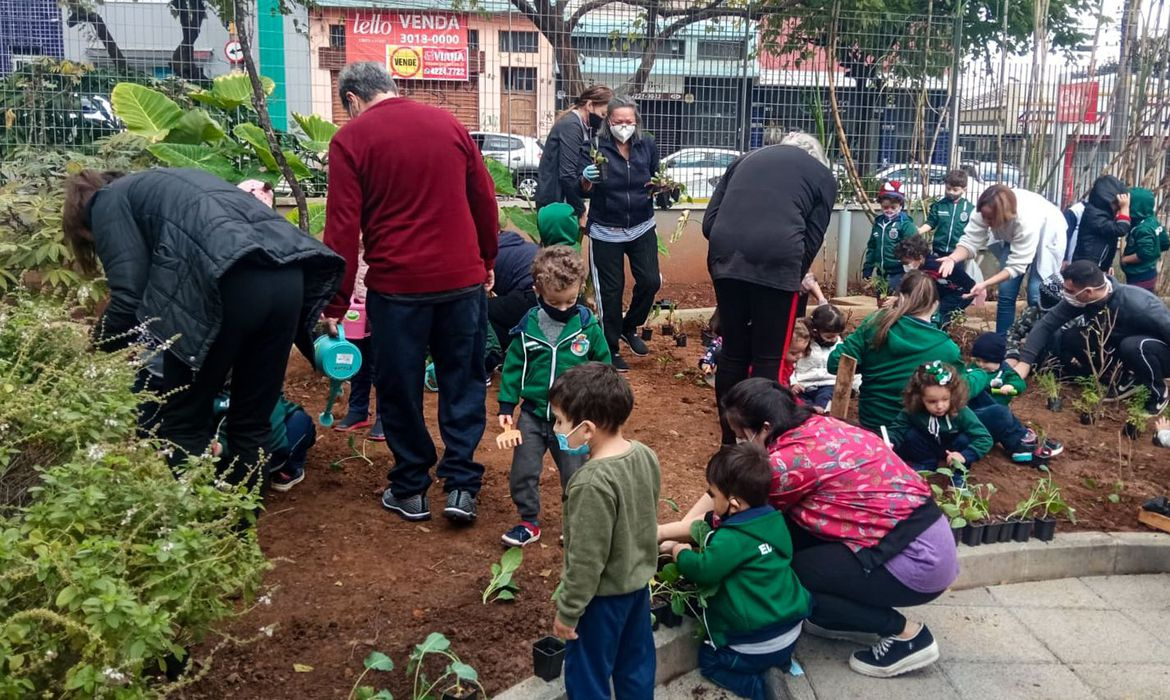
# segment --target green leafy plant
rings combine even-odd
[[[1126,400],[1126,424],[1132,427],[1135,436],[1141,434],[1144,430],[1151,416],[1146,410],[1145,407],[1150,395],[1149,389],[1145,386],[1141,386]]]
[[[380,652],[373,651],[364,659],[363,664],[364,669],[355,682],[348,696],[348,700],[393,700],[393,696],[388,689],[375,689],[374,687],[361,685],[362,681],[370,671],[385,672],[390,672],[394,670],[393,661],[386,655]]]
[[[366,451],[368,441],[363,439],[361,450],[357,450],[357,438],[351,433],[347,439],[347,446],[351,452],[350,456],[335,460],[329,464],[329,468],[334,471],[340,471],[345,463],[351,461],[360,461],[365,462],[368,466],[373,466],[373,461],[367,456]]]
[[[1034,379],[1035,383],[1047,399],[1055,399],[1060,397],[1061,389],[1059,380],[1057,376],[1054,372],[1046,370],[1034,373]]]
[[[519,569],[523,560],[523,550],[519,547],[506,549],[499,561],[490,565],[491,578],[482,595],[483,604],[496,601],[513,601],[519,589],[513,578],[514,573]]]
[[[890,286],[888,278],[880,271],[875,271],[869,280],[870,287],[879,302],[887,297],[890,292]]]
[[[1081,390],[1080,395],[1073,400],[1073,405],[1076,410],[1094,420],[1098,417],[1102,400],[1100,385],[1096,377],[1091,376],[1077,377],[1076,382]]]
[[[1054,482],[1050,469],[1042,468],[1044,475],[1038,482],[1034,490],[1036,501],[1036,509],[1038,517],[1047,518],[1065,515],[1069,518],[1070,522],[1076,523],[1075,510],[1063,498],[1060,487]]]
[[[589,155],[591,163],[599,168],[604,164],[608,163],[608,158],[601,153],[596,147],[591,147]]]
[[[486,696],[475,669],[460,660],[458,656],[450,650],[450,641],[441,633],[431,632],[423,643],[416,645],[410,655],[407,667],[407,673],[412,679],[412,699],[417,700],[433,699],[435,690],[461,696],[465,694],[468,686],[478,688],[481,695]],[[430,660],[438,660],[445,665],[442,672],[432,681],[427,678],[425,667]]]

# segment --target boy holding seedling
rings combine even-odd
[[[933,203],[928,212],[926,223],[918,228],[918,233],[924,235],[929,232],[933,232],[932,247],[935,255],[941,257],[952,253],[961,237],[974,209],[974,205],[965,198],[968,181],[968,174],[960,169],[949,171],[945,179],[945,197]]]
[[[501,376],[499,423],[503,430],[518,429],[519,444],[511,443],[515,448],[509,476],[511,496],[518,510],[521,522],[502,535],[503,544],[512,547],[522,547],[540,540],[539,512],[540,508],[539,487],[545,452],[551,452],[564,487],[584,461],[582,456],[566,452],[559,446],[553,432],[553,417],[548,401],[549,389],[556,377],[573,367],[592,360],[609,363],[611,355],[598,319],[578,301],[585,274],[585,266],[580,256],[568,246],[555,245],[539,250],[532,264],[532,277],[539,304],[525,315],[512,333]],[[523,398],[519,420],[513,422],[516,405]]]
[[[939,298],[939,308],[937,312],[937,321],[939,326],[944,329],[950,324],[956,312],[963,310],[972,303],[972,299],[964,298],[977,283],[961,268],[956,268],[949,277],[942,277],[939,272],[938,258],[931,250],[930,245],[921,234],[917,233],[898,242],[893,252],[906,270],[916,269],[923,272],[935,280]]]
[[[749,442],[721,448],[707,463],[706,476],[716,513],[720,514],[719,527],[707,535],[698,552],[691,545],[667,541],[660,548],[671,553],[682,575],[704,590],[714,589],[705,607],[704,620],[709,638],[699,649],[699,664],[702,676],[742,697],[763,700],[766,696],[764,673],[773,666],[788,670],[793,648],[800,634],[802,621],[810,612],[811,598],[791,568],[793,546],[783,515],[768,504],[773,476],[767,453],[760,446]]]
[[[622,428],[632,411],[634,400],[630,386],[612,366],[593,361],[570,369],[557,379],[548,393],[555,420],[554,430],[561,451],[590,458],[569,480],[564,507],[564,561],[553,634],[568,641],[563,671],[569,700],[609,700],[612,688],[617,698],[648,699],[653,696],[656,660],[651,623],[648,582],[655,573],[657,556],[657,514],[660,492],[659,459],[646,445],[624,438]]]
[[[998,334],[987,332],[976,337],[971,350],[972,366],[988,374],[987,393],[994,402],[1006,406],[1026,389],[1026,382],[1006,361],[1006,340]],[[977,396],[972,395],[972,404],[982,405],[983,402],[976,402]]]
[[[863,262],[863,277],[868,280],[876,275],[885,279],[888,290],[897,290],[903,274],[902,264],[895,254],[895,248],[902,239],[913,235],[918,232],[911,217],[903,210],[905,198],[899,181],[892,180],[882,183],[877,196],[877,202],[881,209],[881,214],[875,218],[873,227]]]

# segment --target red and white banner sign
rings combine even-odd
[[[346,18],[346,62],[363,61],[384,62],[394,79],[415,79],[465,81],[469,79],[469,59],[467,18],[465,14],[379,10],[351,11]]]
[[[1056,122],[1061,123],[1073,124],[1080,123],[1091,124],[1096,122],[1098,117],[1099,83],[1095,80],[1075,83],[1067,83],[1059,85],[1056,115]]]

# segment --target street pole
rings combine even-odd
[[[950,79],[950,122],[949,126],[950,136],[948,155],[948,164],[950,168],[957,168],[960,163],[959,133],[961,105],[960,94],[960,81],[959,76],[962,65],[962,21],[966,4],[960,1],[956,7],[953,31],[953,46],[954,56]]]

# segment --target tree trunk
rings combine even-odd
[[[208,77],[196,63],[194,55],[194,44],[200,35],[202,24],[206,18],[205,0],[171,0],[170,5],[181,27],[181,41],[172,54],[170,67],[177,75],[189,81],[200,83],[208,83]]]
[[[66,24],[70,27],[74,27],[80,24],[89,24],[93,30],[96,37],[103,45],[114,67],[119,70],[129,71],[129,64],[101,15],[94,11],[82,6],[69,6],[70,14]]]
[[[571,46],[571,39],[567,33],[557,34],[557,40],[554,44],[554,49],[561,74],[561,88],[569,98],[574,98],[585,90],[586,86],[581,73],[579,60],[577,51]]]
[[[253,103],[259,121],[268,141],[270,149],[283,176],[289,185],[296,203],[299,217],[298,224],[303,233],[309,234],[309,218],[306,197],[303,189],[288,163],[275,133],[267,107],[266,97],[252,53],[249,32],[248,2],[244,0],[234,0],[238,39],[241,45],[246,71],[252,87]]]

